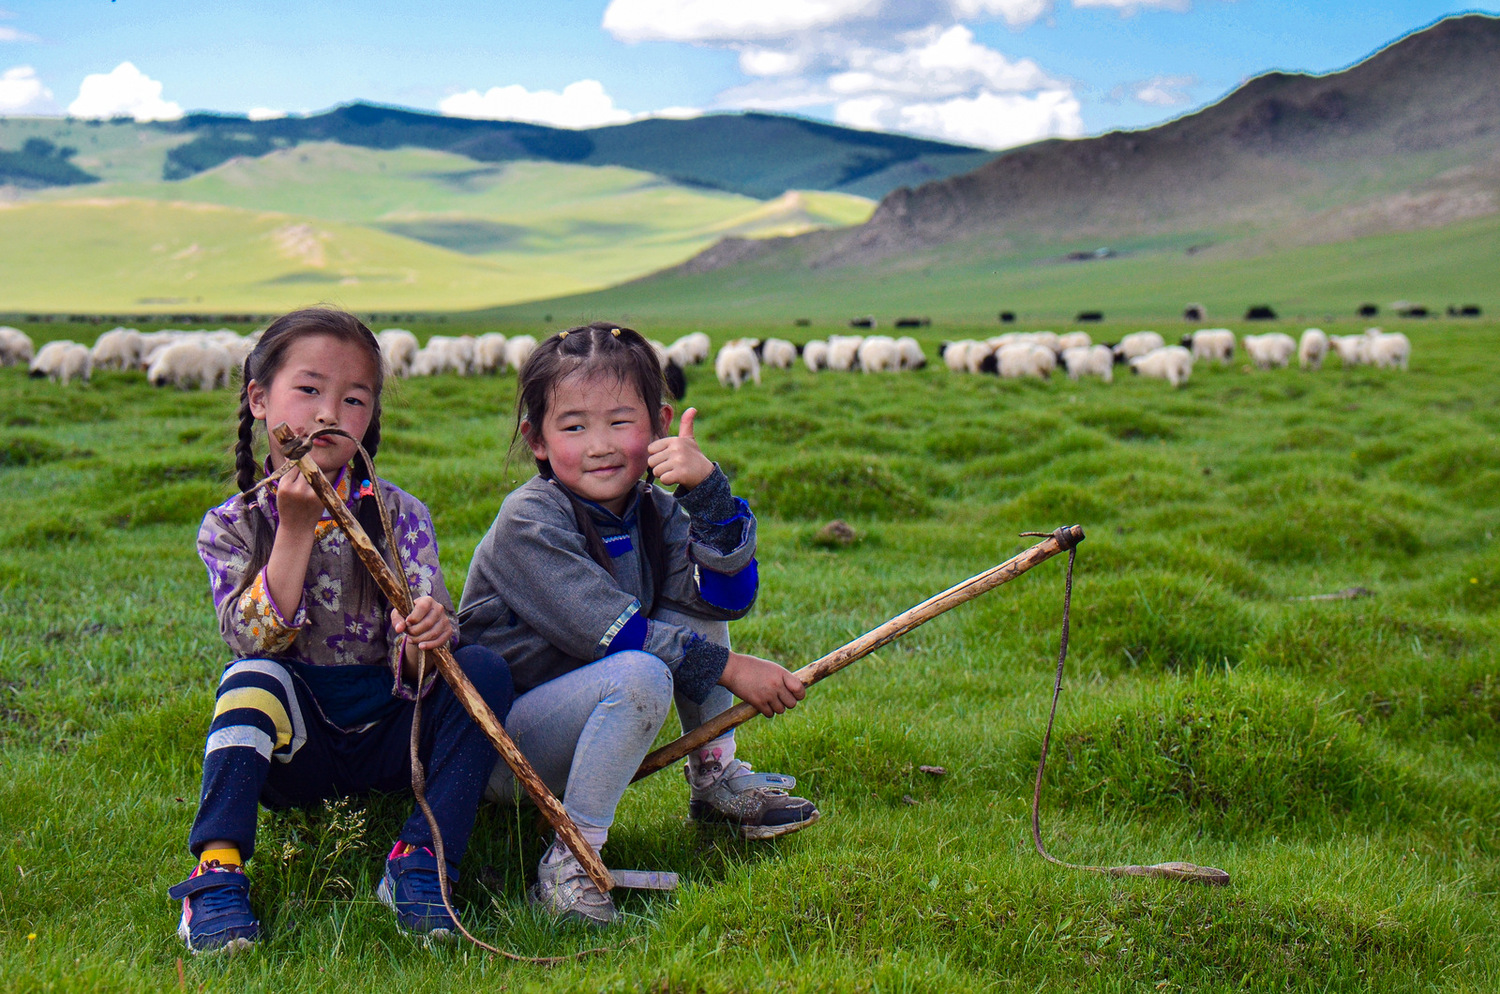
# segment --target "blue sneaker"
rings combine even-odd
[[[220,865],[216,859],[199,865],[187,879],[169,889],[169,897],[184,902],[178,933],[192,953],[223,952],[231,954],[251,947],[259,936],[259,923],[253,916],[248,899],[249,883],[241,867]]]
[[[395,911],[398,927],[411,933],[437,939],[448,939],[457,929],[457,924],[445,908],[439,882],[436,856],[427,848],[413,849],[407,843],[398,842],[387,859],[384,874],[376,893],[380,901]],[[448,876],[450,882],[457,877],[450,864]]]

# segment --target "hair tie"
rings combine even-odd
[[[611,331],[612,335],[618,338],[621,333],[621,329],[617,328],[613,328]]]
[[[567,330],[559,332],[559,339],[566,339],[569,333]]]

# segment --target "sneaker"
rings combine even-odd
[[[448,939],[457,929],[457,924],[445,908],[439,882],[437,858],[428,848],[409,849],[406,843],[398,842],[387,859],[384,874],[377,890],[377,898],[395,912],[398,926],[405,931],[433,939]],[[456,876],[450,865],[448,877],[450,883]]]
[[[704,762],[695,776],[690,766],[684,768],[691,789],[690,816],[700,823],[725,824],[744,839],[769,839],[793,833],[814,824],[821,816],[812,801],[788,795],[796,784],[796,778],[787,775],[755,772],[750,766],[737,759],[731,759],[726,763]]]
[[[169,898],[184,902],[178,933],[192,953],[217,952],[234,953],[251,947],[259,936],[259,925],[251,910],[248,898],[249,884],[242,867],[221,865],[217,859],[198,865],[187,879],[169,889]]]
[[[617,921],[618,913],[609,894],[600,890],[571,851],[562,842],[554,842],[539,864],[537,882],[528,892],[528,902],[559,918],[573,919],[595,927],[607,926]]]

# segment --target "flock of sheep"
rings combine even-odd
[[[1197,360],[1231,363],[1238,345],[1258,370],[1287,367],[1295,354],[1302,368],[1318,370],[1329,353],[1336,354],[1344,367],[1360,365],[1407,369],[1411,344],[1405,335],[1370,327],[1361,335],[1331,336],[1311,327],[1297,340],[1282,332],[1237,337],[1229,329],[1202,329],[1182,337],[1180,345],[1168,345],[1157,331],[1138,331],[1113,344],[1094,344],[1087,332],[1014,332],[987,339],[944,343],[940,351],[945,366],[952,372],[989,373],[1008,378],[1048,378],[1060,365],[1072,380],[1093,375],[1111,383],[1116,365],[1128,365],[1132,372],[1178,386],[1187,381]],[[0,366],[26,362],[32,375],[63,383],[89,379],[94,368],[143,370],[152,385],[206,389],[227,388],[260,334],[241,335],[229,329],[189,331],[167,330],[145,333],[122,327],[101,334],[92,347],[69,341],[53,341],[35,351],[31,339],[18,329],[0,326]],[[928,361],[920,344],[912,337],[837,335],[799,345],[785,339],[733,339],[715,355],[715,375],[723,386],[738,388],[748,382],[760,385],[762,368],[791,369],[800,360],[809,371],[895,372],[923,368]],[[376,335],[390,373],[400,377],[492,374],[520,368],[537,346],[533,335],[432,336],[423,347],[409,330],[387,329]],[[652,341],[674,397],[685,393],[684,369],[703,363],[712,351],[709,336],[697,331],[669,344]]]

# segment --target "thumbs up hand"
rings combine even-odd
[[[714,471],[713,463],[701,452],[693,433],[693,424],[697,413],[695,408],[688,408],[681,416],[678,435],[657,439],[648,446],[648,465],[658,481],[667,486],[682,486],[688,489],[698,486]]]

